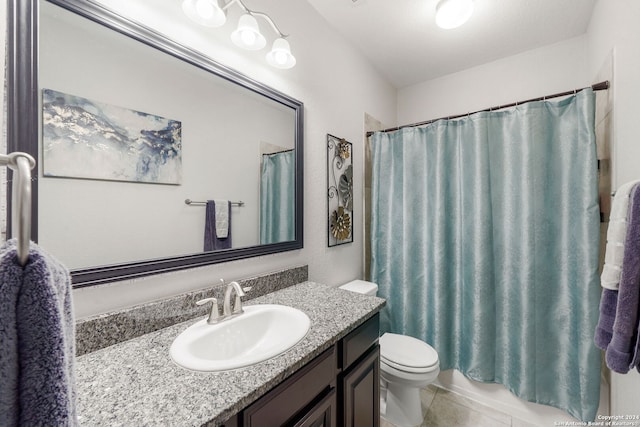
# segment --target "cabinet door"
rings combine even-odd
[[[339,358],[340,367],[344,370],[348,370],[354,362],[358,360],[378,342],[379,332],[379,320],[380,316],[377,312],[375,315],[356,328],[341,340],[339,346],[340,347]]]
[[[221,427],[236,427],[239,425],[238,422],[238,417],[239,416],[235,415],[229,419],[222,424]],[[210,427],[209,423],[205,424],[206,427]],[[211,423],[211,427],[213,426],[213,423]]]
[[[337,412],[336,392],[334,387],[331,392],[312,409],[299,421],[293,427],[336,427],[336,410]]]
[[[367,356],[354,366],[343,377],[343,405],[344,427],[379,427],[380,421],[379,356],[379,345],[376,345]]]
[[[311,405],[321,396],[336,386],[337,359],[335,345],[317,357],[291,376],[248,407],[242,411],[242,427],[280,427],[284,425],[291,425],[300,418],[299,414]]]

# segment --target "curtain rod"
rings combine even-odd
[[[271,152],[267,153],[262,153],[261,155],[263,156],[268,155],[279,154],[288,152],[292,152],[295,150],[293,149],[283,149],[285,150]]]
[[[488,112],[502,109],[516,106],[521,104],[538,101],[576,94],[578,92],[590,88],[595,91],[605,90],[609,89],[609,81],[604,81],[588,87],[573,90],[525,100],[504,105],[497,106],[480,110],[474,112],[438,118],[416,123],[385,129],[379,132],[389,132],[398,130],[409,127],[416,127],[430,124],[439,120],[448,120],[460,118],[473,114],[481,112]],[[369,138],[374,132],[369,131],[365,134]]]

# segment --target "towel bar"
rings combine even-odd
[[[29,248],[31,236],[31,169],[35,168],[36,161],[31,155],[21,152],[14,152],[6,155],[0,153],[0,165],[7,166],[15,171],[13,179],[12,190],[12,235],[17,238],[17,248],[18,260],[22,266],[26,265],[29,255]]]
[[[190,205],[204,206],[208,202],[200,201],[194,201],[190,199],[185,199],[185,204]],[[239,201],[235,202],[233,201],[228,202],[232,205],[240,206],[244,206],[245,203],[243,201]]]

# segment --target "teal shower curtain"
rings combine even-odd
[[[600,293],[598,272],[599,212],[597,193],[597,166],[594,127],[594,93],[589,88],[561,101],[531,102],[506,111],[477,113],[460,120],[438,121],[428,126],[372,135],[372,246],[371,279],[379,284],[381,296],[388,300],[382,319],[382,330],[415,336],[428,342],[438,351],[442,370],[453,368],[478,381],[500,383],[525,400],[555,406],[584,421],[594,420],[599,402],[600,354],[593,343]]]
[[[295,240],[295,158],[293,150],[270,154],[262,155],[262,164],[260,188],[260,244],[266,244]]]

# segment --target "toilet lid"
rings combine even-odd
[[[382,361],[396,368],[401,369],[407,368],[411,370],[428,370],[438,365],[439,361],[437,352],[428,344],[418,339],[408,336],[390,333],[384,333],[379,340]]]

